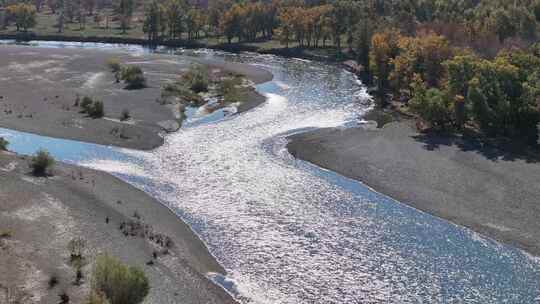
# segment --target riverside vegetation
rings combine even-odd
[[[36,35],[56,33],[60,36],[146,38],[149,43],[174,43],[181,45],[185,42],[203,46],[234,45],[240,48],[263,51],[271,49],[284,54],[316,54],[332,58],[353,58],[359,63],[357,71],[366,84],[373,84],[376,89],[375,94],[383,107],[396,102],[404,111],[416,114],[435,129],[471,129],[490,136],[520,136],[534,143],[536,135],[536,126],[540,120],[538,112],[539,71],[537,39],[540,16],[540,0],[493,1],[453,0],[445,1],[425,0],[399,1],[395,0],[279,1],[252,1],[212,0],[194,5],[182,0],[159,0],[136,2],[132,0],[97,1],[93,0],[35,0],[30,2],[5,1],[2,22],[4,33],[34,30]],[[117,65],[111,67],[118,80],[124,79],[129,87],[144,87],[142,72],[134,67],[124,70]]]

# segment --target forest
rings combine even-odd
[[[420,117],[430,129],[459,131],[472,128],[488,136],[521,137],[532,143],[537,141],[537,126],[540,121],[540,47],[537,43],[540,18],[540,0],[370,0],[304,1],[300,0],[246,1],[220,0],[199,1],[173,0],[38,0],[28,1],[2,0],[0,22],[3,32],[33,32],[38,35],[43,32],[67,35],[68,31],[84,31],[89,28],[87,35],[120,36],[144,38],[150,44],[178,41],[179,45],[186,41],[202,41],[207,44],[249,44],[284,50],[302,50],[320,53],[333,60],[353,59],[360,65],[358,72],[364,83],[372,87],[379,105],[383,107],[393,106]]]

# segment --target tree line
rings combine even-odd
[[[376,97],[383,106],[395,101],[402,102],[436,128],[462,128],[469,122],[492,134],[533,136],[538,119],[540,82],[537,43],[540,18],[540,0],[313,0],[269,0],[263,1],[233,0],[210,0],[207,6],[196,5],[186,0],[155,0],[138,2],[134,0],[36,0],[30,1],[2,0],[2,7],[6,8],[2,24],[14,24],[18,30],[26,31],[35,25],[36,16],[46,4],[58,18],[57,26],[60,33],[65,22],[78,22],[82,28],[90,15],[97,20],[110,17],[118,22],[123,32],[129,31],[136,13],[141,20],[142,29],[150,43],[211,38],[224,43],[241,43],[276,42],[273,46],[283,48],[331,50],[335,57],[355,59],[362,68],[360,73],[364,82],[376,88]]]

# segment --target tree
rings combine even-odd
[[[294,8],[286,7],[282,9],[281,8],[278,18],[281,24],[279,28],[280,32],[280,42],[288,48],[291,35],[293,31],[293,24],[295,16]]]
[[[43,0],[34,0],[32,1],[34,5],[37,12],[40,12],[43,5],[45,1]]]
[[[18,4],[14,4],[7,7],[7,11],[10,16],[14,19],[17,31],[20,31],[21,27],[25,32],[30,28],[34,27],[36,23],[36,10],[34,6],[23,3]]]
[[[412,111],[418,114],[423,120],[429,122],[434,128],[445,129],[452,121],[452,115],[453,109],[451,101],[446,93],[436,88],[432,88],[428,89],[426,84],[422,80],[420,75],[416,74],[412,83],[413,93],[409,105]]]
[[[361,65],[363,69],[362,74],[363,75],[362,79],[368,83],[371,83],[370,70],[370,55],[372,34],[372,30],[367,19],[365,19],[359,23],[356,28],[356,32],[354,40],[354,49],[356,56],[356,61]]]
[[[350,20],[351,6],[351,1],[345,0],[338,0],[333,4],[332,9],[329,13],[330,15],[330,26],[332,37],[334,41],[334,45],[337,51],[341,53],[341,39],[342,35],[346,33],[347,30],[348,20]]]
[[[445,68],[443,62],[451,58],[452,52],[447,40],[442,36],[431,33],[426,35],[420,35],[416,37],[402,37],[398,40],[399,54],[393,61],[394,69],[391,74],[390,77],[396,90],[407,91],[409,90],[408,84],[412,82],[415,74],[419,74],[429,87],[437,87],[440,81],[444,78]]]
[[[82,6],[88,13],[91,17],[94,13],[94,10],[96,6],[96,0],[83,0]]]
[[[148,42],[153,43],[159,40],[159,34],[162,24],[163,20],[161,20],[162,13],[163,9],[161,5],[157,1],[153,1],[146,10],[144,23],[143,26],[143,32],[148,34]]]
[[[394,31],[388,30],[381,33],[377,33],[372,37],[371,46],[372,44],[370,57],[371,69],[375,78],[375,83],[377,86],[377,96],[382,106],[387,105],[387,97],[390,87],[389,79],[392,69],[392,61],[399,53],[398,41],[401,36]]]
[[[134,6],[134,0],[117,0],[115,9],[116,13],[120,16],[120,24],[122,31],[123,35],[127,33],[127,29],[129,28],[131,19],[133,14]]]
[[[184,12],[187,5],[183,0],[167,0],[165,3],[166,20],[169,31],[169,38],[172,39],[181,38],[183,30]]]
[[[55,0],[47,0],[47,5],[53,14],[56,14],[56,12],[59,7],[59,2],[61,1]]]
[[[540,22],[540,0],[538,0],[534,3],[533,8],[533,12],[537,22]]]
[[[233,6],[228,11],[224,12],[220,20],[219,25],[221,33],[226,37],[229,44],[230,44],[235,36],[240,36],[241,30],[241,9],[242,9],[240,5],[237,4]]]
[[[507,38],[513,36],[516,32],[516,28],[507,12],[501,9],[496,11],[493,17],[494,18],[493,22],[494,30],[498,37],[501,44]]]

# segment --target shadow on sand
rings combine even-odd
[[[425,150],[433,151],[438,149],[442,146],[455,146],[465,152],[475,152],[480,154],[490,160],[495,161],[501,160],[508,161],[524,160],[528,163],[536,163],[540,162],[540,145],[533,146],[527,143],[523,140],[512,140],[505,138],[487,138],[475,135],[462,135],[464,136],[442,133],[430,132],[412,136],[415,140],[424,143]]]

